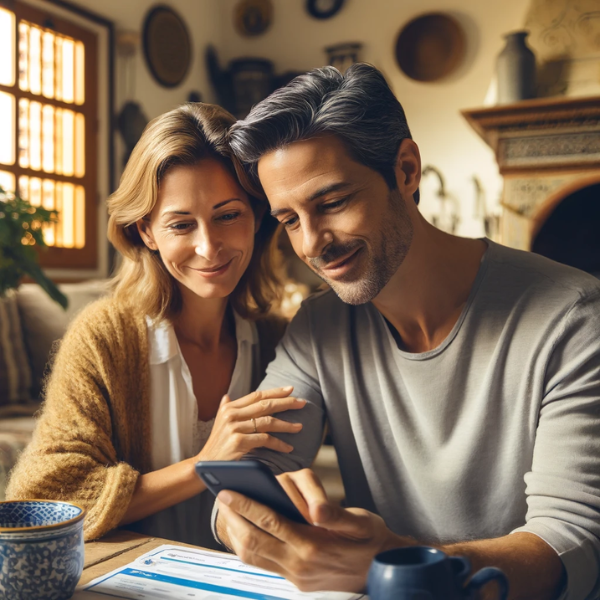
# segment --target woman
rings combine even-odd
[[[9,499],[48,498],[76,501],[88,510],[84,530],[85,539],[94,539],[122,524],[150,534],[215,548],[209,528],[213,497],[193,471],[196,460],[233,460],[260,446],[288,453],[293,448],[269,433],[299,431],[302,426],[271,417],[274,413],[303,407],[304,401],[290,397],[291,387],[249,395],[259,382],[282,331],[281,322],[264,317],[275,294],[272,254],[275,223],[264,216],[265,203],[247,194],[236,179],[236,168],[224,138],[234,118],[220,107],[190,103],[157,118],[146,129],[131,156],[117,191],[109,198],[109,239],[124,257],[111,296],[87,307],[75,320],[60,345],[47,386],[45,403],[33,437],[12,473],[7,492]]]

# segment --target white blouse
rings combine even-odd
[[[152,470],[157,470],[197,455],[209,438],[215,419],[206,422],[198,420],[198,405],[193,389],[191,373],[181,351],[173,326],[167,320],[156,323],[147,317],[149,341],[150,387],[150,407]],[[218,548],[210,530],[210,515],[214,499],[209,490],[140,521],[135,528],[144,533],[186,543]],[[258,356],[258,336],[256,325],[234,313],[237,343],[237,357],[228,393],[233,401],[251,392],[252,376]]]

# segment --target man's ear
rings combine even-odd
[[[155,242],[150,229],[148,221],[144,219],[139,219],[136,223],[137,229],[140,236],[145,245],[151,250],[159,250]]]
[[[396,178],[398,185],[404,188],[406,192],[412,195],[419,187],[421,176],[421,161],[420,154],[417,144],[412,140],[407,138],[402,141],[397,155],[396,164]]]

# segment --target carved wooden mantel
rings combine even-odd
[[[529,250],[533,232],[537,229],[541,215],[547,215],[566,193],[600,180],[600,97],[587,97],[573,98],[557,97],[531,100],[506,105],[462,111],[463,115],[472,127],[494,151],[500,172],[504,179],[501,237],[503,244]]]

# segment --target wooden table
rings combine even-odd
[[[84,568],[79,584],[86,584],[94,579],[110,572],[129,563],[146,552],[164,544],[174,544],[174,542],[165,539],[152,537],[124,530],[118,530],[110,533],[98,541],[85,543]],[[178,546],[197,547],[177,542]]]

